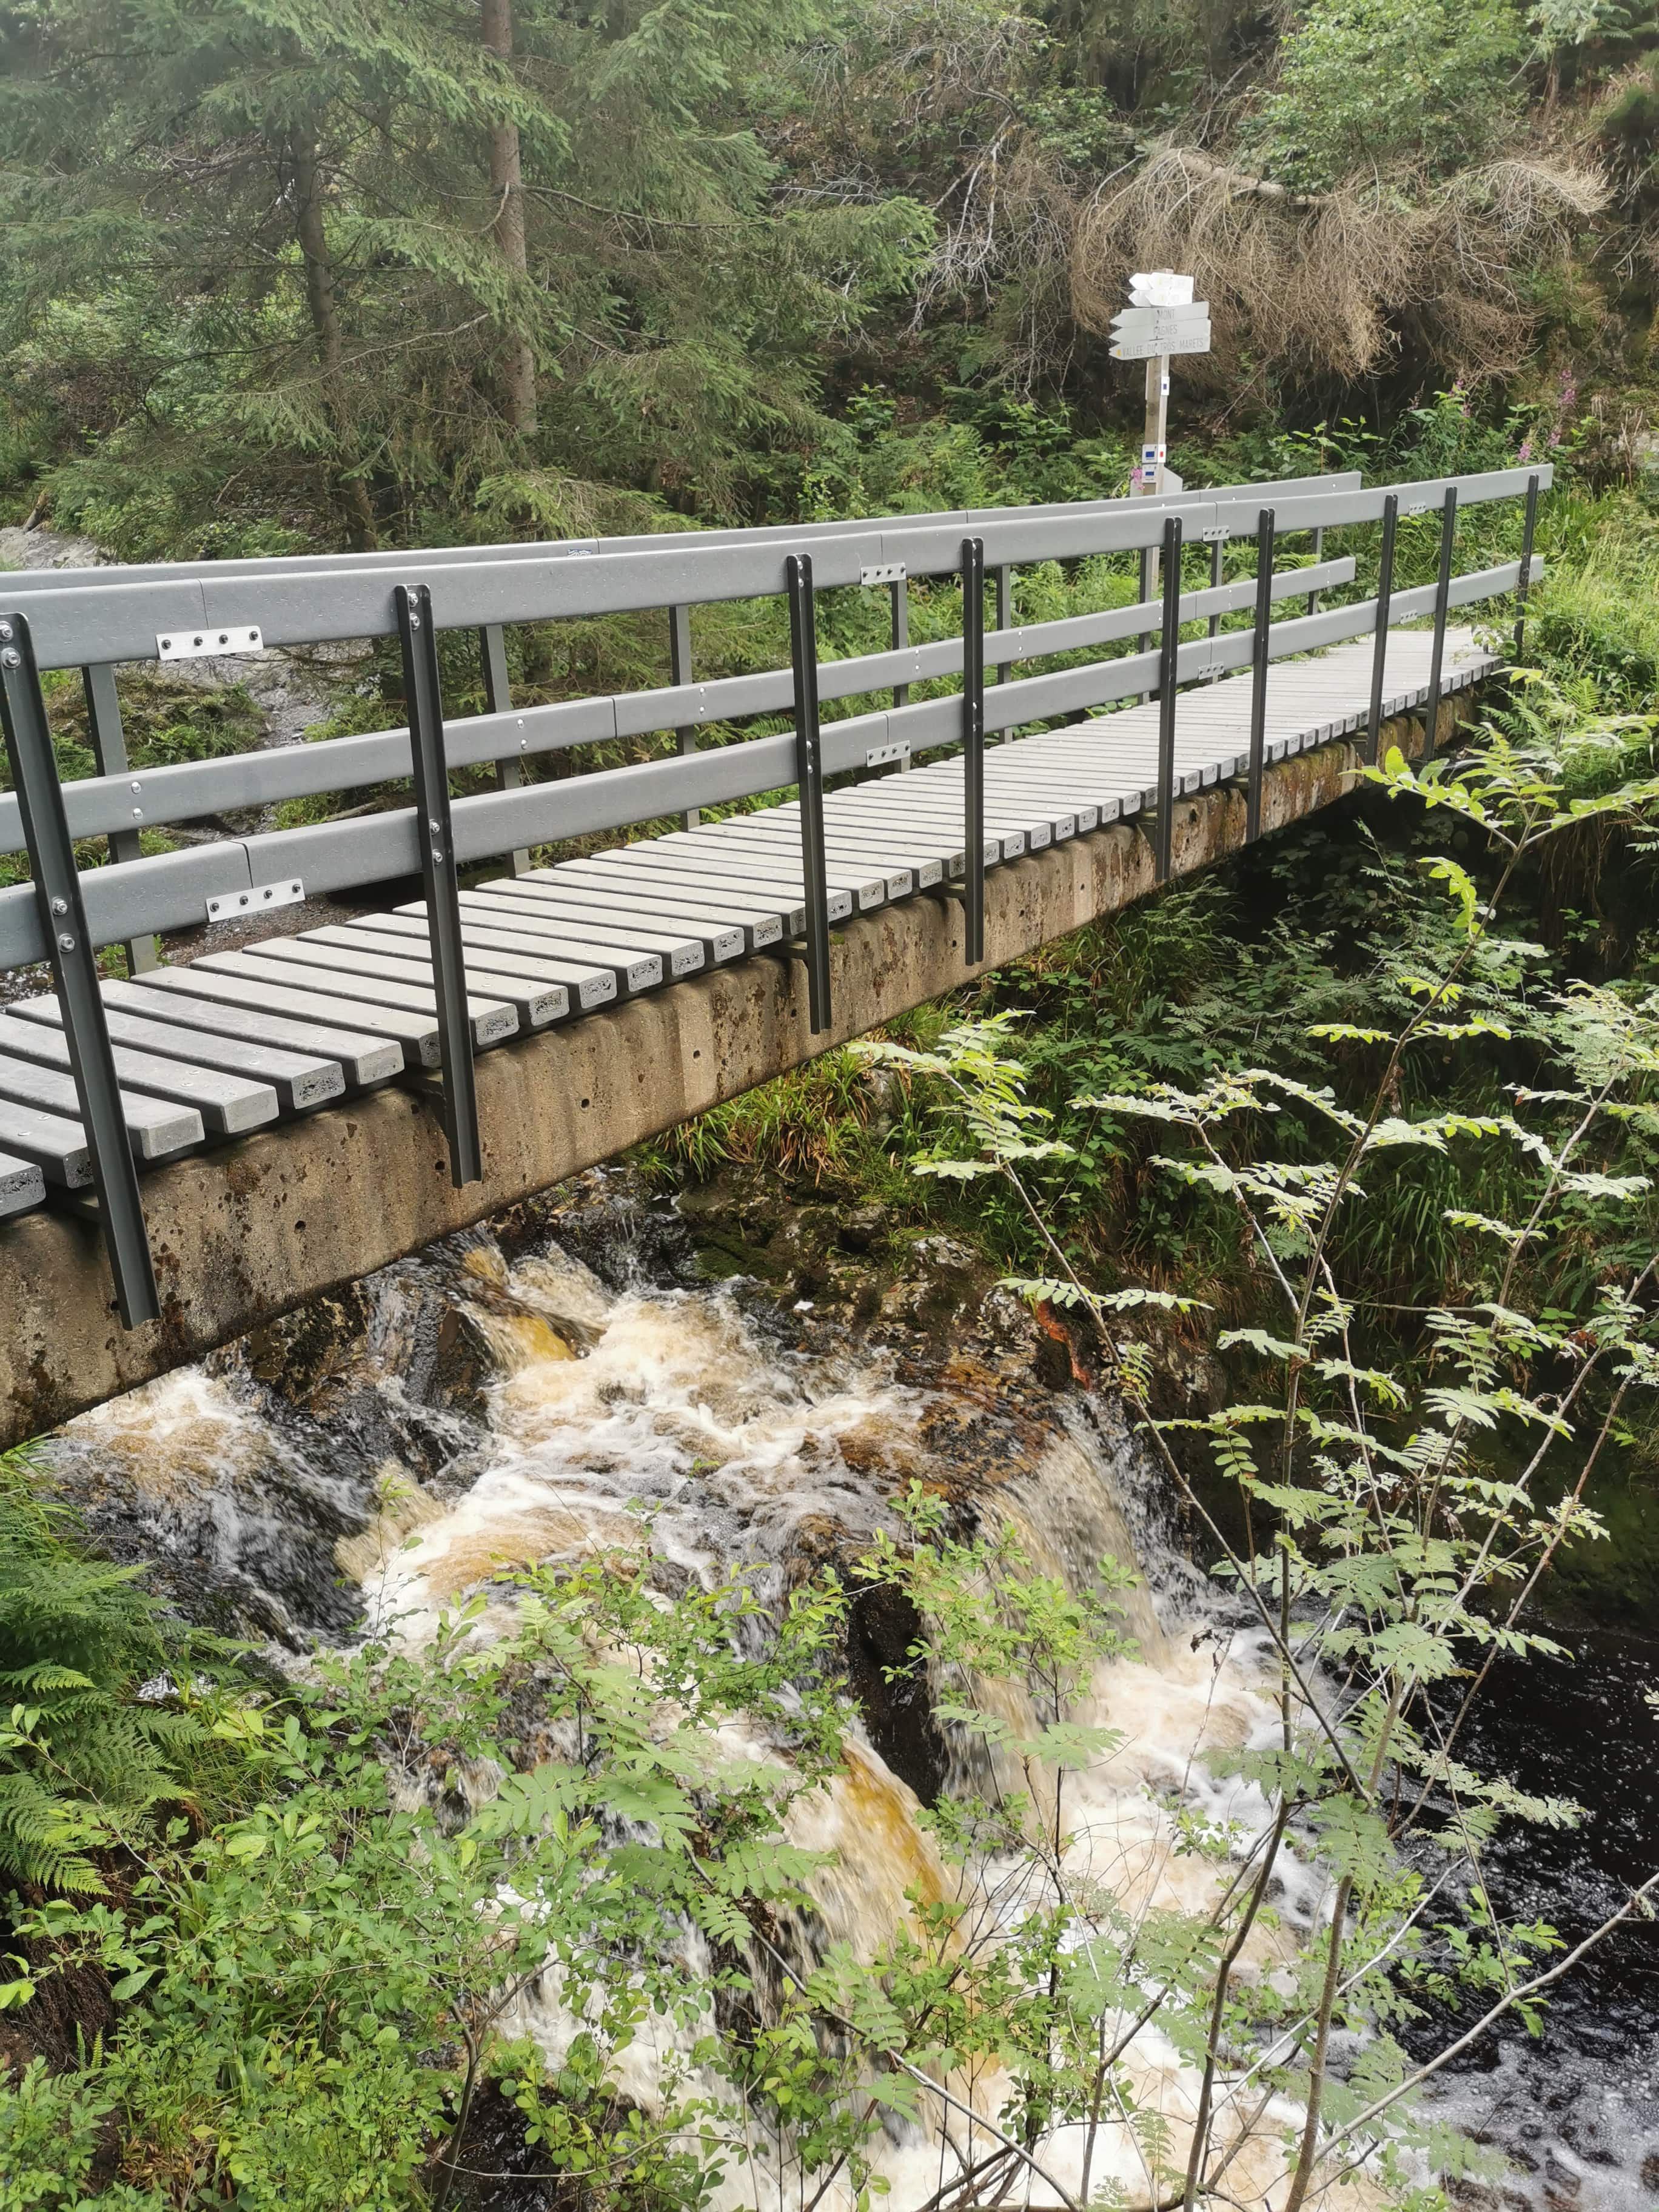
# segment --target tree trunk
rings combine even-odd
[[[516,124],[502,120],[491,127],[489,151],[489,186],[496,210],[493,234],[506,262],[517,275],[526,276],[528,265],[519,131]],[[520,434],[529,435],[538,427],[534,349],[527,337],[517,331],[508,332],[501,378],[501,403],[508,422]],[[482,0],[482,40],[485,49],[506,64],[512,60],[514,35],[512,0]]]
[[[336,489],[353,550],[373,550],[378,543],[374,516],[363,481],[349,469],[355,448],[344,375],[343,343],[335,288],[335,278],[324,228],[321,176],[313,141],[298,133],[289,141],[298,236],[303,258],[307,298],[317,348],[324,406],[335,436],[337,450]]]

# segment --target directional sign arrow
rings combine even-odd
[[[1167,332],[1173,336],[1193,329],[1207,327],[1210,317],[1207,301],[1179,307],[1133,307],[1119,312],[1112,319],[1111,327],[1115,335],[1127,339],[1159,336]]]
[[[1115,340],[1109,349],[1112,358],[1127,361],[1152,359],[1162,356],[1176,356],[1211,351],[1211,326],[1206,321],[1200,325],[1188,325],[1179,333],[1145,337],[1136,335]]]
[[[1148,272],[1136,272],[1130,278],[1131,301],[1135,305],[1176,306],[1190,303],[1194,296],[1194,281],[1191,276],[1162,270]]]

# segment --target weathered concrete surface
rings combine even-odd
[[[354,1279],[700,1112],[964,982],[958,900],[925,894],[843,925],[832,944],[834,1036],[814,1041],[808,1031],[805,971],[797,958],[766,953],[483,1055],[476,1064],[485,1179],[461,1192],[451,1187],[438,1105],[427,1091],[397,1087],[147,1176],[143,1200],[164,1309],[162,1322],[124,1333],[97,1230],[73,1215],[36,1212],[0,1229],[0,1443],[17,1441],[194,1358],[328,1288]],[[1118,823],[994,871],[986,882],[986,968],[995,967],[1127,904],[1153,888],[1151,848],[1139,830]],[[1324,746],[1268,770],[1263,790],[1263,828],[1279,828],[1335,799],[1352,785],[1358,757],[1345,744]],[[1243,793],[1224,786],[1179,802],[1172,836],[1176,873],[1201,870],[1243,844]],[[1464,693],[1443,708],[1441,743],[1471,708]],[[1417,725],[1389,724],[1384,740],[1418,750]]]

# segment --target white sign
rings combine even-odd
[[[1188,331],[1206,330],[1210,322],[1207,301],[1175,309],[1141,307],[1122,310],[1112,319],[1111,328],[1114,338],[1127,340],[1167,336],[1175,340]]]
[[[1194,300],[1194,278],[1164,270],[1133,274],[1130,280],[1130,297],[1132,305],[1168,307],[1188,305]]]
[[[1211,351],[1211,325],[1206,322],[1201,325],[1188,329],[1177,338],[1132,339],[1122,343],[1114,343],[1109,349],[1111,358],[1121,361],[1139,361],[1161,357]]]

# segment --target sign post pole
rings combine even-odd
[[[1112,357],[1145,362],[1145,406],[1141,457],[1132,479],[1132,489],[1140,496],[1157,496],[1182,484],[1167,471],[1167,425],[1171,355],[1209,350],[1212,335],[1207,303],[1194,301],[1194,278],[1165,270],[1135,273],[1130,279],[1130,306],[1112,319]],[[1148,604],[1159,589],[1160,563],[1158,549],[1149,546],[1140,551],[1139,599]],[[1138,644],[1143,654],[1150,645],[1150,632],[1142,635]]]
[[[1168,354],[1150,356],[1146,364],[1144,437],[1139,487],[1141,495],[1151,495],[1163,492],[1167,447],[1167,422],[1170,382]]]

